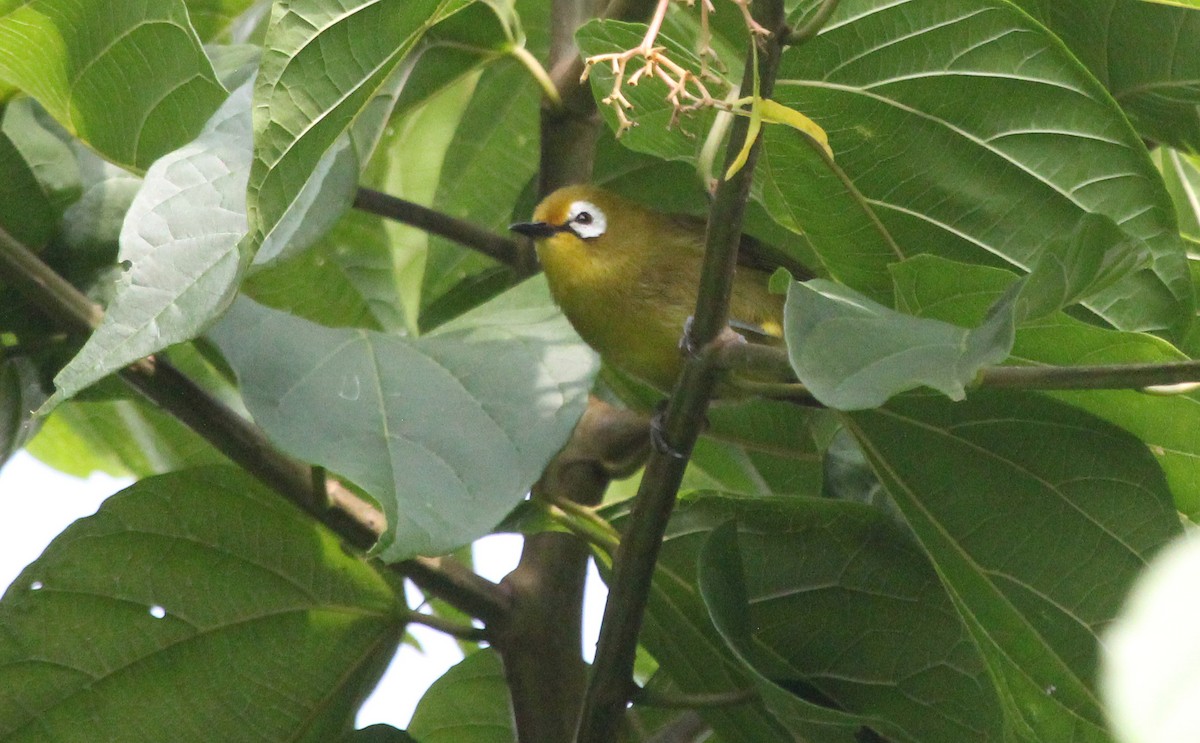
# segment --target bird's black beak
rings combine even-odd
[[[553,225],[543,222],[528,222],[526,223],[517,223],[510,225],[509,229],[514,232],[533,238],[547,238],[557,233],[559,229]]]

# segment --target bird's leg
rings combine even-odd
[[[685,321],[682,335],[679,342],[679,349],[687,358],[694,358],[700,354],[702,346],[696,342],[692,336],[693,316],[689,316]],[[725,345],[735,343],[747,343],[746,337],[727,325],[713,343]]]
[[[658,403],[650,422],[650,442],[654,449],[660,453],[665,454],[675,459],[684,459],[683,453],[673,448],[666,438],[664,418],[668,401],[664,399]]]

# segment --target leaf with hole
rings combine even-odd
[[[97,513],[72,525],[14,582],[0,603],[0,683],[6,691],[0,705],[0,737],[13,743],[51,740],[73,742],[152,740],[190,741],[245,740],[249,724],[261,740],[332,741],[350,726],[355,710],[382,672],[403,631],[403,607],[389,584],[360,558],[345,552],[333,534],[238,470],[213,467],[145,479],[106,501]],[[255,700],[252,719],[246,718],[249,699]]]

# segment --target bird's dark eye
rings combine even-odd
[[[584,211],[576,215],[573,221],[581,225],[589,225],[593,223],[593,218],[590,212]]]

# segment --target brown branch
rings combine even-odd
[[[696,309],[686,342],[701,351],[688,360],[668,402],[660,428],[663,446],[651,454],[620,546],[615,557],[608,601],[577,741],[581,743],[604,743],[617,737],[628,698],[636,648],[659,550],[688,458],[702,428],[707,404],[721,371],[711,362],[722,346],[733,341],[727,323],[733,273],[752,176],[761,143],[756,140],[743,166],[731,179],[719,182],[709,214],[704,265]],[[771,96],[781,51],[778,37],[783,28],[783,10],[781,0],[759,0],[753,5],[758,23],[776,32],[759,55],[749,55],[742,89],[753,90],[756,74],[760,96]],[[740,116],[734,123],[726,155],[727,166],[736,159],[747,136],[749,120]]]
[[[582,632],[581,606],[588,553],[587,545],[573,535],[548,532],[527,537],[519,565],[500,585],[513,599],[512,608],[502,622],[488,626],[495,645],[503,657],[520,741],[569,741],[574,733],[586,683],[586,669],[581,658],[580,639]],[[565,500],[591,505],[599,503],[611,479],[629,474],[643,462],[648,446],[648,422],[645,416],[592,399],[564,449],[554,458],[533,489],[533,497],[550,502]]]
[[[278,451],[258,427],[236,413],[167,362],[151,357],[137,362],[119,372],[120,379],[180,421],[275,492],[305,510],[355,548],[365,550],[373,545],[386,527],[383,513],[336,482],[314,476],[313,468]],[[102,310],[12,236],[0,228],[0,268],[5,280],[67,331],[78,334],[92,332],[102,317]],[[393,566],[423,588],[479,618],[498,622],[507,608],[503,593],[498,586],[476,576],[458,563],[418,558]]]
[[[482,628],[451,621],[437,616],[411,611],[405,614],[405,622],[412,624],[416,624],[432,628],[448,635],[464,641],[477,643],[487,641],[488,633]]]

